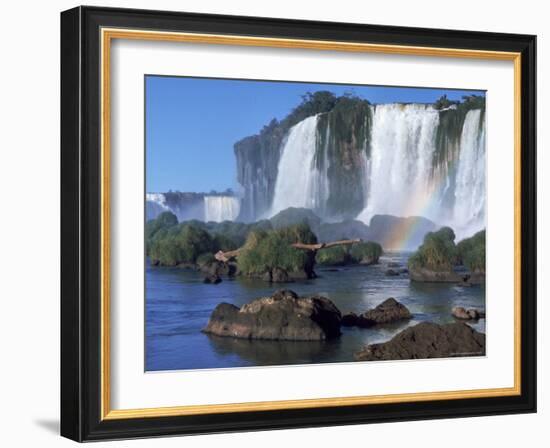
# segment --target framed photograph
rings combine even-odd
[[[536,353],[535,36],[88,7],[79,7],[61,13],[62,328],[61,434],[76,441],[536,412]]]

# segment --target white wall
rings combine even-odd
[[[46,2],[31,1],[5,2],[2,6],[0,92],[0,190],[3,194],[0,225],[1,244],[0,263],[0,299],[3,306],[0,312],[0,411],[2,426],[0,437],[4,446],[68,446],[71,442],[57,437],[59,354],[59,58],[59,12],[79,3],[58,0]],[[362,2],[350,0],[323,3],[318,0],[276,0],[268,2],[237,0],[203,0],[111,1],[87,2],[98,5],[291,18],[358,22],[380,24],[538,34],[539,125],[538,136],[539,158],[539,409],[539,415],[494,417],[283,431],[132,441],[108,446],[174,446],[203,447],[219,444],[226,446],[272,446],[310,444],[318,446],[335,446],[349,444],[369,446],[386,446],[461,447],[467,444],[501,446],[543,446],[548,443],[550,418],[550,396],[543,377],[548,370],[548,356],[542,359],[542,345],[550,346],[549,333],[540,325],[547,309],[542,302],[549,292],[549,271],[544,254],[550,252],[550,240],[542,230],[549,222],[549,205],[544,194],[550,189],[550,175],[543,176],[550,168],[550,157],[543,152],[543,143],[550,116],[543,105],[550,103],[545,77],[549,57],[546,39],[550,34],[545,3],[528,0],[491,2],[466,0],[448,3],[440,1],[410,1]]]

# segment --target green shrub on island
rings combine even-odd
[[[455,265],[463,265],[473,273],[485,274],[485,254],[486,248],[485,239],[486,233],[484,229],[471,237],[460,241],[456,246],[454,242],[455,236],[453,230],[448,227],[444,227],[436,232],[430,232],[425,236],[423,244],[419,248],[409,259],[409,268],[413,270],[425,269],[437,272],[452,272]]]
[[[213,253],[207,252],[199,255],[196,260],[196,265],[200,268],[207,266],[217,261]]]
[[[155,219],[147,221],[145,227],[145,235],[146,241],[150,241],[160,230],[165,230],[178,224],[177,216],[171,212],[167,211],[162,213]]]
[[[351,248],[350,254],[354,262],[364,264],[376,264],[383,252],[381,244],[371,241],[366,241],[368,242],[364,242],[353,244]]]
[[[242,274],[250,276],[260,276],[277,268],[282,269],[288,273],[312,272],[313,268],[312,252],[298,249],[291,247],[293,243],[316,244],[318,240],[307,224],[296,225],[274,230],[255,230],[251,231],[237,259],[239,270]]]
[[[458,260],[456,247],[454,242],[455,238],[455,233],[450,227],[444,227],[439,230],[434,232],[430,232],[425,235],[423,243],[413,255],[409,259],[408,264],[410,269],[427,269],[431,271],[448,272],[452,271],[454,266]]]
[[[466,266],[470,271],[478,273],[485,273],[486,259],[485,260],[486,246],[486,232],[483,230],[468,238],[461,241],[457,244],[457,251],[459,262]]]
[[[351,259],[349,251],[349,247],[341,245],[319,250],[316,255],[316,262],[321,265],[330,266],[339,266],[347,264],[351,262]]]
[[[198,257],[202,254],[216,252],[218,249],[215,239],[205,230],[195,226],[186,224],[180,224],[169,229],[158,232],[150,242],[148,255],[154,265],[174,266],[182,264],[191,265],[195,265]]]
[[[321,219],[310,209],[304,208],[289,207],[272,216],[269,220],[273,229],[278,229],[304,223],[308,225],[312,231],[316,232],[321,223]]]
[[[382,252],[382,248],[380,244],[371,241],[354,243],[353,245],[342,245],[321,249],[317,253],[316,258],[316,262],[321,265],[332,266],[336,266],[350,264],[377,264]]]

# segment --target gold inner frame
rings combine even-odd
[[[520,245],[521,227],[521,84],[521,53],[460,49],[311,40],[169,32],[148,31],[132,29],[101,28],[101,222],[101,398],[101,419],[118,419],[209,414],[219,413],[292,409],[373,404],[510,396],[521,394],[521,249]],[[223,45],[229,45],[369,53],[446,57],[513,61],[514,65],[514,387],[483,389],[327,398],[181,406],[129,409],[111,409],[110,326],[110,158],[111,151],[110,132],[110,51],[112,39],[163,41]]]

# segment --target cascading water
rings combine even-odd
[[[323,114],[307,118],[290,129],[281,147],[281,154],[277,167],[277,174],[269,217],[289,207],[302,207],[312,209],[324,220],[342,220],[330,212],[346,201],[359,189],[363,199],[353,216],[368,224],[374,215],[386,214],[401,217],[422,216],[442,225],[451,225],[459,239],[469,236],[485,227],[485,113],[483,109],[459,110],[454,107],[439,111],[431,105],[417,104],[388,104],[369,107],[370,115],[365,115],[365,134],[357,133],[358,123],[343,122],[352,132],[332,136],[330,126],[321,126]]]
[[[205,196],[204,201],[205,221],[207,222],[211,221],[218,222],[235,220],[239,214],[240,208],[240,201],[237,197],[231,196]]]
[[[485,174],[485,121],[480,110],[472,110],[467,113],[462,130],[460,149],[460,155],[455,184],[455,201],[452,221],[457,224],[456,234],[469,235],[485,227],[485,199],[486,195]]]
[[[442,147],[438,147],[436,138],[440,121],[440,112],[431,106],[415,104],[402,105],[391,104],[375,106],[371,136],[371,150],[365,184],[366,194],[365,208],[357,218],[368,224],[374,214],[388,214],[405,217],[410,216],[421,216],[443,225],[449,225],[454,229],[458,240],[469,236],[485,227],[485,124],[484,113],[479,109],[470,110],[466,113],[457,145],[447,137],[441,138]],[[438,151],[446,153],[441,155]]]
[[[433,155],[435,151],[435,134],[439,121],[439,112],[430,106],[415,104],[406,105],[396,104],[374,106],[373,122],[371,134],[371,152],[364,184],[366,201],[364,209],[358,218],[368,223],[374,214],[389,214],[399,216],[421,215],[434,220],[436,211],[430,210],[430,202],[437,188],[433,183],[431,177]]]
[[[314,166],[314,160],[316,148],[317,116],[312,116],[300,122],[290,129],[288,137],[284,143],[278,167],[278,172],[270,214],[273,215],[289,207],[301,207],[315,209],[317,205],[316,200],[320,188],[318,172]]]
[[[170,211],[170,208],[166,204],[165,196],[161,193],[146,193],[146,220],[155,219],[157,216],[166,211]]]

